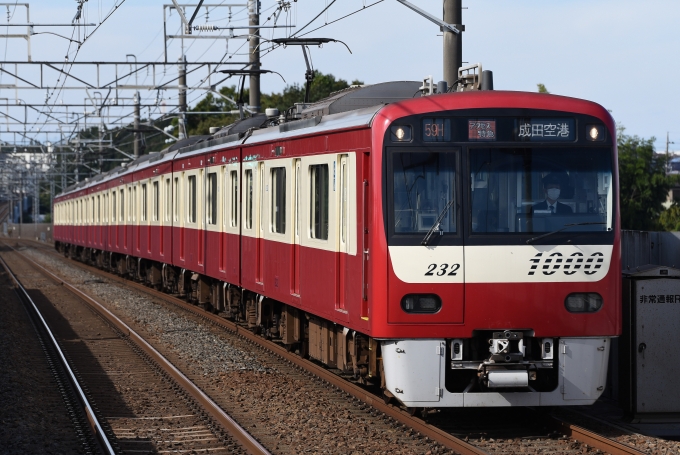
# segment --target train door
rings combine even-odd
[[[361,303],[361,318],[367,320],[369,316],[368,311],[368,278],[369,256],[369,233],[368,222],[370,215],[370,196],[369,189],[370,167],[370,153],[365,151],[362,155],[362,161],[361,202],[361,230],[360,234],[361,240],[362,272],[361,292],[362,296]]]
[[[302,185],[301,180],[301,159],[295,159],[293,166],[294,177],[293,181],[294,187],[293,193],[294,197],[292,214],[293,222],[293,241],[292,264],[291,270],[292,274],[291,285],[291,293],[298,296],[300,295],[300,240],[301,218]]]
[[[257,230],[257,253],[256,276],[256,281],[262,285],[264,282],[264,232],[265,194],[265,166],[263,161],[258,164],[258,181],[257,207],[258,211]]]
[[[345,311],[347,296],[347,279],[348,269],[347,265],[348,255],[350,254],[349,209],[348,205],[350,201],[349,196],[349,159],[348,155],[340,155],[338,162],[338,195],[339,201],[338,205],[339,209],[338,224],[338,245],[339,245],[337,257],[337,288],[336,310]]]

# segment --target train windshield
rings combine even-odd
[[[421,151],[395,152],[392,157],[393,190],[392,194],[393,208],[393,233],[398,234],[421,234],[426,233],[438,222],[438,231],[443,234],[456,232],[456,211],[453,202],[456,196],[455,189],[456,169],[455,165],[456,153],[452,152],[436,152],[423,150]]]
[[[610,231],[613,227],[613,196],[611,150],[607,148],[561,148],[470,148],[468,157],[470,167],[469,228],[472,235],[484,235],[504,233],[545,233],[563,229],[567,232],[578,231]]]

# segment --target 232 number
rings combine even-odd
[[[431,264],[428,266],[428,270],[425,274],[425,276],[434,276],[436,271],[436,276],[445,276],[443,275],[452,276],[456,276],[458,271],[460,267],[460,264],[453,264],[449,266],[449,264],[444,263],[442,264]]]

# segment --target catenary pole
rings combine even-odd
[[[249,61],[251,70],[260,70],[259,32],[259,28],[249,28]],[[249,104],[252,111],[260,112],[260,74],[251,74],[249,77]],[[249,22],[250,27],[259,25],[260,4],[260,0],[248,0]]]
[[[443,18],[444,22],[455,26],[461,33],[456,34],[443,28],[443,62],[444,80],[447,82],[449,87],[453,87],[458,77],[458,70],[462,65],[462,34],[465,29],[462,23],[462,0],[443,0]]]

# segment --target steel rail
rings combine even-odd
[[[394,406],[385,404],[381,398],[352,383],[345,380],[314,363],[288,351],[283,347],[259,336],[233,322],[203,310],[180,299],[119,276],[77,261],[73,261],[78,266],[90,272],[133,288],[152,296],[163,300],[228,330],[276,354],[299,367],[306,370],[398,421],[409,426],[421,434],[463,455],[473,454],[479,455],[488,453],[407,413]],[[644,453],[634,448],[597,434],[584,428],[553,416],[550,416],[552,426],[558,431],[578,441],[612,455],[643,455]],[[50,248],[49,253],[63,257]],[[27,242],[38,243],[27,238]],[[38,244],[43,247],[48,247],[43,243]]]
[[[2,257],[0,257],[0,262],[16,286],[20,298],[27,303],[39,320],[59,358],[64,369],[66,370],[69,381],[77,393],[76,395],[87,417],[88,421],[96,439],[106,454],[113,455],[117,455],[101,426],[90,403],[89,402],[56,339],[35,303],[23,286]]]
[[[555,416],[550,416],[554,421],[554,425],[556,429],[566,435],[612,455],[644,455],[644,453],[636,449],[600,435],[579,426],[567,422]]]
[[[251,435],[225,412],[206,394],[141,336],[95,299],[68,283],[39,264],[12,248],[16,253],[50,279],[58,283],[85,302],[106,320],[114,326],[132,341],[150,357],[183,388],[251,454],[260,455],[271,455],[269,451],[265,448]]]

